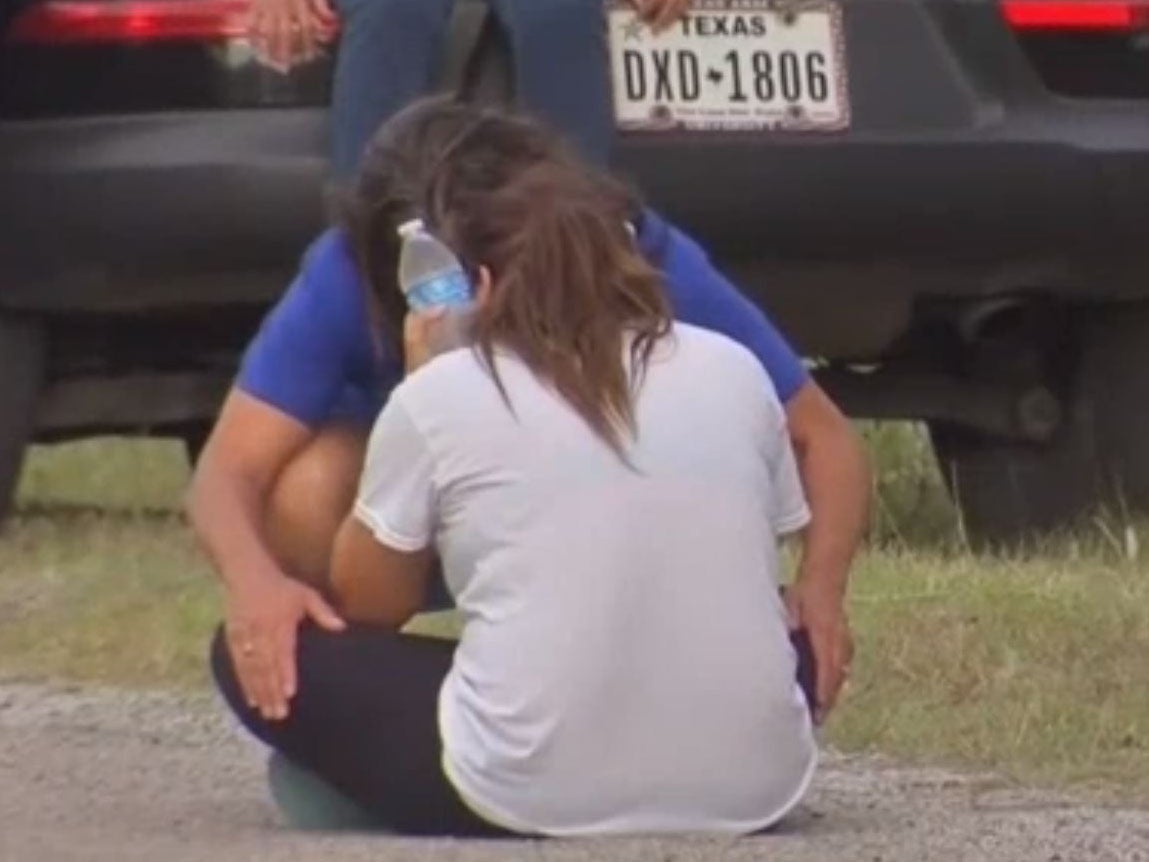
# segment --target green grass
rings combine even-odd
[[[25,465],[17,497],[17,505],[25,511],[45,511],[54,516],[80,509],[97,510],[117,517],[144,512],[174,514],[179,512],[190,471],[182,443],[166,440],[98,439],[65,445],[34,448]]]
[[[1095,529],[1047,543],[1030,559],[976,556],[968,552],[920,432],[901,426],[871,426],[864,429],[879,467],[874,545],[858,563],[850,604],[860,651],[848,697],[828,728],[831,742],[847,751],[879,751],[906,760],[999,770],[1017,778],[1049,785],[1098,784],[1129,799],[1149,801],[1149,688],[1145,669],[1149,648],[1149,562],[1140,558],[1133,537],[1098,521]],[[220,610],[210,572],[177,514],[188,468],[178,443],[102,441],[36,451],[28,466],[20,497],[21,513],[0,541],[0,675],[184,687],[204,685],[203,650]],[[450,630],[453,620],[442,617],[421,622],[430,631]]]
[[[1090,782],[1111,782],[1143,800],[1149,799],[1149,688],[1146,684],[1146,657],[1149,653],[1149,565],[1117,558],[1100,545],[1073,557],[1052,547],[1043,557],[1022,561],[904,550],[871,553],[864,558],[856,574],[851,609],[859,646],[853,685],[832,729],[832,740],[846,750],[877,750],[914,760],[991,767],[1023,779],[1055,784]]]
[[[216,594],[207,568],[182,524],[175,517],[132,514],[106,516],[80,511],[57,516],[41,515],[18,519],[0,543],[0,674],[122,682],[133,685],[168,684],[183,686],[205,682],[202,649],[219,613]]]

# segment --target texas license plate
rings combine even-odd
[[[760,130],[835,131],[849,126],[849,103],[841,5],[831,0],[695,0],[687,16],[657,36],[637,16],[629,0],[622,0],[609,8],[608,25],[615,116],[618,127],[625,130]]]

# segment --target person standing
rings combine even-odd
[[[341,39],[337,55],[331,106],[331,162],[336,178],[348,178],[354,171],[370,136],[390,116],[430,89],[445,46],[448,21],[457,0],[334,0],[253,0],[250,35],[257,56],[273,67],[284,71],[315,58],[338,24]],[[605,41],[604,0],[488,0],[511,39],[519,107],[561,131],[592,164],[607,165],[613,140],[613,118]],[[656,29],[666,27],[684,13],[690,0],[632,0],[640,16]]]

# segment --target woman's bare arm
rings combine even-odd
[[[796,582],[786,595],[794,623],[808,630],[817,665],[817,717],[820,722],[835,704],[853,656],[853,643],[844,605],[851,565],[865,534],[870,512],[871,482],[869,463],[851,424],[817,385],[810,381],[786,403],[787,420],[799,470],[813,518],[803,537],[803,552]]]
[[[309,617],[326,629],[342,629],[343,622],[317,592],[285,575],[264,538],[268,499],[277,477],[313,434],[306,426],[237,389],[228,396],[220,418],[198,463],[188,500],[188,515],[198,539],[209,555],[225,587],[227,637],[238,676],[250,704],[270,719],[285,718],[297,684],[295,657],[296,632],[301,621]]]
[[[336,538],[332,563],[331,584],[336,603],[345,618],[354,622],[400,628],[425,606],[428,581],[434,565],[434,552],[429,548],[414,552],[403,552],[381,544],[355,516],[351,515],[346,519]]]

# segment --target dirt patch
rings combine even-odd
[[[827,755],[807,804],[777,835],[750,839],[665,838],[531,843],[490,843],[400,840],[382,836],[316,836],[289,832],[279,825],[263,791],[263,751],[238,733],[211,697],[0,684],[0,859],[4,862],[88,862],[92,860],[188,862],[246,860],[395,861],[434,855],[459,862],[535,860],[602,862],[770,859],[777,862],[970,860],[1068,862],[1095,860],[1149,862],[1149,811],[1102,806],[1018,787],[991,776],[902,768],[877,759]]]

